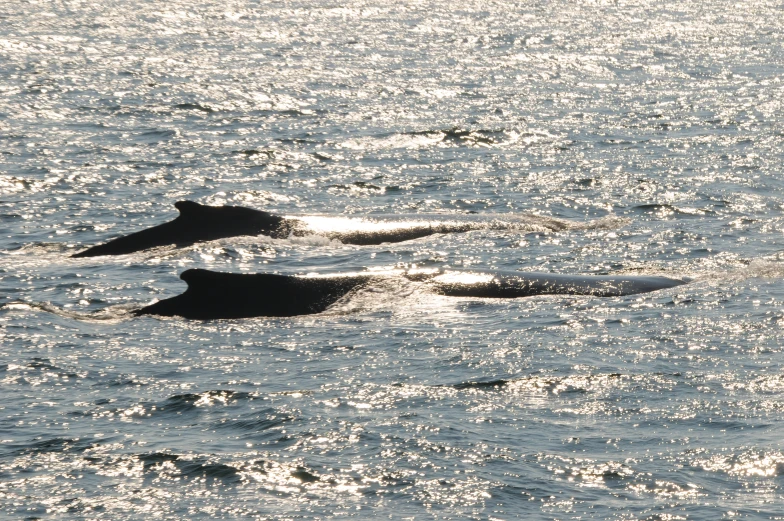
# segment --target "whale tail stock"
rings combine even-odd
[[[135,311],[136,315],[180,316],[191,319],[226,319],[264,316],[281,317],[318,313],[323,311],[353,290],[357,289],[375,279],[387,278],[397,275],[380,274],[358,274],[310,277],[270,274],[243,274],[214,272],[202,269],[189,269],[180,276],[188,285],[188,289],[180,295],[155,303]],[[536,273],[470,270],[447,270],[428,273],[402,274],[406,278],[426,283],[436,293],[448,296],[488,298],[513,298],[540,295],[589,295],[601,297],[621,296],[670,288],[685,284],[683,280],[652,276],[579,276]]]
[[[263,211],[237,206],[223,206],[217,207],[204,205],[191,201],[178,201],[174,205],[181,214],[172,221],[117,238],[74,254],[73,258],[126,254],[161,246],[175,245],[179,247],[189,246],[195,243],[229,237],[265,234],[275,237],[282,233],[285,219]]]

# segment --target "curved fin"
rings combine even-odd
[[[174,203],[175,208],[179,211],[181,216],[185,217],[189,217],[197,215],[202,214],[205,207],[206,206],[193,201],[187,200],[182,200]]]
[[[194,269],[189,269],[181,273],[180,279],[186,282],[189,288],[192,287],[192,283],[197,283],[201,280],[208,279],[216,273],[200,268],[192,268]]]

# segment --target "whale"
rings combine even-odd
[[[127,254],[162,246],[186,247],[196,243],[238,236],[263,234],[276,238],[288,235],[286,219],[263,211],[237,206],[209,206],[190,201],[179,201],[174,204],[180,215],[173,220],[147,229],[116,238],[105,243],[94,246],[72,255],[75,258]]]
[[[152,315],[200,320],[249,318],[256,317],[288,317],[321,313],[347,295],[375,282],[397,277],[425,284],[428,290],[443,296],[504,299],[544,295],[584,295],[598,297],[615,297],[667,289],[686,284],[689,280],[659,276],[602,275],[569,275],[548,273],[465,269],[395,270],[379,272],[342,273],[326,275],[288,275],[268,273],[236,273],[218,272],[202,269],[188,269],[179,276],[188,286],[184,293],[143,307],[133,312],[135,316]]]
[[[492,228],[508,228],[526,231],[560,231],[568,226],[564,221],[528,214],[525,222],[506,222],[479,220],[470,215],[450,216],[417,216],[370,219],[312,216],[284,217],[260,210],[239,206],[210,206],[191,201],[178,201],[173,205],[180,213],[174,220],[93,246],[71,255],[76,258],[127,254],[163,246],[187,247],[197,243],[232,237],[265,235],[275,239],[319,235],[342,243],[362,246],[401,242],[443,233],[465,232],[473,230]]]

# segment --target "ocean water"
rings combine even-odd
[[[778,1],[407,2],[7,0],[0,4],[0,519],[578,519],[649,520],[784,519],[784,282],[784,9]],[[320,273],[410,267],[462,267],[583,274],[646,274],[693,278],[689,285],[648,294],[614,298],[551,296],[506,300],[441,297],[410,281],[368,287],[317,316],[207,321],[132,317],[130,311],[186,289],[178,275],[188,267],[237,272]],[[428,214],[551,223],[538,229],[488,229],[378,246],[349,246],[316,237],[284,239],[244,237],[115,257],[68,258],[84,247],[169,220],[182,199],[247,206],[277,213],[339,217]]]

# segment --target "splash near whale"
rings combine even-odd
[[[216,272],[201,269],[191,269],[181,273],[181,279],[188,283],[188,288],[184,293],[155,303],[137,310],[136,315],[178,316],[190,319],[228,319],[266,316],[271,317],[284,317],[320,313],[351,292],[373,282],[394,277],[404,277],[410,281],[424,282],[432,292],[446,296],[488,298],[514,298],[541,295],[582,295],[609,297],[649,292],[684,285],[687,280],[656,276],[587,276],[505,271],[463,270],[393,270],[389,272],[302,276],[270,274],[243,274]]]
[[[181,214],[174,220],[91,247],[72,255],[72,258],[127,254],[162,246],[186,247],[201,242],[240,236],[254,236],[263,235],[278,239],[316,235],[347,244],[360,245],[374,245],[407,241],[432,235],[486,229],[506,229],[524,232],[547,232],[581,227],[559,219],[529,214],[522,216],[506,216],[502,219],[495,219],[474,215],[431,215],[391,216],[375,218],[355,218],[319,216],[279,216],[264,211],[238,206],[209,206],[190,201],[179,201],[174,205]],[[616,227],[618,223],[617,219],[594,225],[598,227]]]

